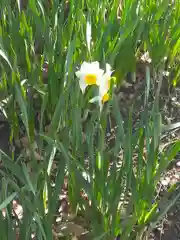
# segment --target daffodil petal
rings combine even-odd
[[[99,102],[100,111],[101,113],[103,106],[101,98]]]
[[[75,74],[78,78],[81,76],[81,72],[80,71],[76,71]]]
[[[99,62],[96,61],[94,62],[89,63],[91,64],[92,68],[97,69],[99,69]]]
[[[87,62],[83,62],[81,66],[81,71],[85,70],[89,67],[89,63]]]
[[[98,79],[100,79],[102,76],[104,72],[103,70],[99,68],[99,62],[95,61],[97,62],[90,62],[92,63],[84,62],[83,62],[81,66],[79,71],[76,72],[76,75],[79,79],[80,83],[80,87],[82,91],[83,92],[84,92],[87,85],[97,85]]]
[[[112,73],[110,64],[106,63],[106,73],[110,73],[111,74]]]
[[[82,77],[81,79],[80,77],[79,84],[80,88],[83,94],[84,94],[85,90],[87,86],[87,85]]]
[[[90,104],[91,103],[102,101],[101,100],[100,96],[96,96],[89,100]]]

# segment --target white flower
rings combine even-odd
[[[142,55],[141,60],[144,62],[151,63],[152,62],[152,58],[151,60],[150,55],[148,51],[146,52]]]
[[[111,83],[110,80],[111,82],[111,75],[113,71],[111,70],[111,66],[108,64],[106,64],[106,71],[103,75],[98,83],[99,87],[99,101],[100,109],[102,109],[103,104],[109,100],[110,94],[109,96],[109,91]]]
[[[83,61],[83,65],[82,63],[80,70],[76,72],[76,75],[79,79],[79,84],[82,92],[83,94],[85,90],[88,85],[97,85],[99,82],[104,72],[103,70],[99,68],[99,62],[95,61],[97,62],[90,62],[92,63],[84,62]]]

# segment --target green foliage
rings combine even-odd
[[[15,239],[15,234],[19,232],[20,239],[30,239],[31,233],[35,233],[37,239],[53,239],[52,227],[58,204],[58,198],[61,192],[65,176],[68,176],[68,195],[72,212],[82,211],[85,221],[90,223],[89,228],[94,239],[112,239],[120,233],[123,240],[141,238],[146,227],[150,227],[163,213],[157,211],[164,199],[154,200],[157,185],[161,175],[180,149],[179,141],[162,152],[159,147],[162,128],[161,117],[158,107],[159,93],[155,93],[155,100],[152,109],[147,109],[142,115],[138,126],[134,131],[132,111],[130,111],[128,120],[122,118],[118,105],[118,99],[114,93],[111,99],[100,114],[98,107],[88,102],[90,91],[85,95],[81,94],[75,72],[78,66],[84,61],[99,61],[103,67],[106,61],[112,65],[117,82],[120,83],[127,73],[135,71],[138,52],[149,51],[154,71],[163,65],[163,59],[167,56],[169,65],[173,68],[174,74],[173,80],[176,85],[179,74],[177,67],[180,37],[179,26],[180,8],[177,0],[170,4],[169,1],[158,1],[130,0],[122,2],[118,0],[110,1],[84,0],[78,1],[52,1],[30,0],[24,8],[19,0],[13,2],[5,0],[0,2],[0,106],[6,116],[11,127],[11,141],[20,137],[24,127],[24,134],[28,140],[28,147],[17,158],[13,159],[1,151],[1,159],[5,170],[0,171],[1,177],[1,188],[0,209],[5,208],[6,212],[6,219],[0,214],[0,239]],[[109,146],[106,139],[107,119],[113,116],[117,127],[113,146]],[[16,197],[23,208],[23,218],[14,223],[11,217],[12,208],[10,202]],[[146,81],[146,105],[148,102],[150,79],[150,70],[147,68]],[[44,61],[48,61],[48,78],[43,75]],[[82,191],[86,194],[91,204],[79,195]],[[34,143],[36,143],[41,160],[37,159]],[[56,163],[56,170],[54,175],[52,163]],[[35,128],[37,121],[36,116],[38,112],[38,128]],[[84,121],[87,112],[91,112]],[[165,215],[166,209],[162,211]]]

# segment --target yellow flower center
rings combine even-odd
[[[110,89],[111,83],[111,78],[109,78],[108,81],[108,89]]]
[[[103,104],[104,103],[108,101],[110,96],[109,97],[109,93],[108,93],[104,94],[104,95],[102,99]]]
[[[94,74],[87,74],[85,77],[85,81],[87,85],[91,85],[96,84],[97,78],[98,77]]]

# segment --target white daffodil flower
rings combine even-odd
[[[83,65],[82,63],[80,70],[75,73],[76,75],[79,79],[79,83],[82,93],[84,93],[87,86],[90,85],[98,85],[102,76],[104,72],[103,70],[99,68],[99,62],[95,61],[97,62],[90,62],[92,63],[84,62],[83,61]]]
[[[109,96],[109,91],[111,83],[110,80],[111,82],[111,75],[113,71],[111,70],[111,66],[108,64],[106,64],[106,71],[103,75],[98,83],[99,87],[99,103],[101,111],[102,109],[103,104],[109,100],[110,94]]]

